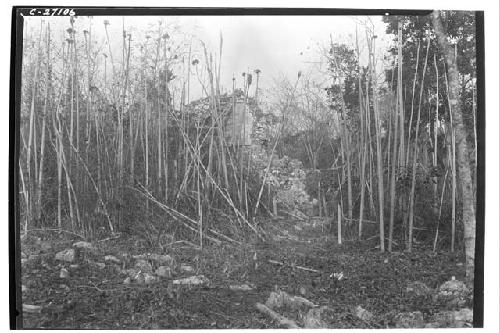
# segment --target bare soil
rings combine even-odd
[[[464,276],[463,258],[461,254],[442,253],[434,254],[430,249],[420,248],[411,253],[400,252],[382,253],[375,247],[375,242],[347,242],[339,246],[326,221],[316,219],[307,221],[274,220],[267,241],[253,240],[240,245],[207,246],[201,251],[179,243],[168,249],[167,253],[174,256],[177,262],[192,265],[196,272],[189,274],[176,271],[173,278],[185,277],[194,274],[203,274],[211,281],[208,286],[174,286],[169,278],[150,285],[132,283],[124,284],[123,269],[133,266],[132,254],[156,253],[160,250],[141,247],[135,238],[123,236],[117,239],[95,243],[95,251],[81,250],[75,263],[80,267],[73,268],[54,259],[55,253],[71,246],[77,239],[65,234],[33,233],[23,242],[22,251],[28,259],[22,266],[22,283],[27,289],[22,294],[23,303],[42,306],[42,313],[23,313],[24,328],[77,329],[133,329],[278,328],[277,324],[256,310],[255,302],[265,303],[271,291],[279,290],[304,297],[318,305],[325,305],[332,309],[327,320],[330,328],[377,328],[394,327],[393,318],[396,313],[408,311],[421,311],[426,319],[445,307],[430,296],[412,295],[405,292],[407,285],[415,281],[423,282],[430,288],[435,288],[453,276],[461,280]],[[354,310],[358,305],[374,314],[375,320],[369,323],[357,318]],[[103,270],[94,263],[104,263],[104,255],[113,254],[122,261],[120,265],[107,263]],[[228,286],[244,283],[254,287],[248,291],[233,291]],[[60,278],[60,269],[65,266],[70,273],[70,278]],[[290,318],[300,318],[294,313],[284,314]],[[39,246],[42,238],[42,243],[51,245]]]

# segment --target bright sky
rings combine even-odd
[[[328,45],[331,34],[334,41],[349,43],[354,46],[356,29],[356,22],[354,17],[327,16],[233,16],[231,17],[202,17],[192,18],[185,21],[195,21],[198,26],[197,33],[202,39],[210,41],[213,51],[218,49],[219,32],[222,31],[224,40],[223,57],[223,81],[225,86],[230,86],[233,72],[238,80],[242,72],[248,69],[260,68],[263,88],[272,83],[272,78],[283,74],[292,80],[295,79],[299,70],[305,71],[313,63],[319,61],[320,48]],[[385,36],[385,27],[380,17],[372,17],[378,36]],[[357,18],[366,21],[366,16]],[[363,28],[359,26],[359,34]],[[186,19],[181,17],[181,21]],[[364,38],[360,42],[364,42]]]
[[[294,82],[299,70],[306,72],[313,66],[319,66],[321,48],[328,45],[331,35],[334,42],[342,42],[355,46],[356,25],[358,29],[361,51],[366,43],[363,22],[369,22],[366,16],[353,17],[341,16],[189,16],[167,17],[127,16],[124,20],[125,29],[141,32],[163,19],[180,27],[180,31],[194,34],[193,45],[201,45],[197,39],[203,40],[211,53],[218,53],[220,33],[223,37],[221,84],[225,90],[231,89],[234,74],[238,87],[242,85],[242,72],[252,72],[257,68],[261,70],[260,88],[269,88],[274,78],[284,75]],[[93,39],[104,41],[103,21],[107,19],[111,23],[108,28],[112,45],[116,44],[118,50],[121,46],[122,17],[94,16],[92,26]],[[383,53],[391,39],[385,32],[385,26],[380,16],[370,18],[377,34],[378,57],[382,59]],[[59,26],[61,31],[69,26],[69,19],[53,17],[49,19],[52,27]],[[78,32],[78,24],[82,25],[80,29],[87,28],[87,17],[81,17],[75,24]],[[30,27],[39,27],[39,18],[30,18],[28,23]],[[196,95],[196,82],[192,86],[193,95]],[[136,43],[141,42],[141,38],[134,34]],[[115,52],[115,60],[119,58],[120,52]]]

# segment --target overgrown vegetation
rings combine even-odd
[[[394,36],[391,48],[381,55],[371,20],[361,21],[350,44],[332,41],[321,49],[322,73],[313,66],[306,71],[299,71],[294,79],[276,79],[273,87],[259,88],[260,69],[245,72],[228,88],[221,83],[221,73],[224,69],[224,40],[221,33],[217,50],[210,50],[204,43],[167,19],[150,24],[147,30],[127,29],[123,20],[121,35],[110,35],[110,20],[98,26],[92,17],[71,17],[61,21],[31,19],[24,29],[19,169],[22,236],[27,245],[37,241],[31,235],[57,230],[93,242],[119,237],[142,244],[139,248],[160,253],[175,252],[173,244],[186,243],[190,249],[174,253],[180,258],[195,250],[211,280],[225,280],[216,269],[237,249],[230,264],[247,274],[254,263],[250,255],[262,251],[268,258],[304,245],[304,258],[287,267],[284,260],[277,277],[271,273],[273,266],[266,260],[263,274],[277,285],[280,279],[310,279],[304,275],[281,274],[286,268],[315,262],[321,283],[332,283],[325,276],[335,264],[350,272],[352,292],[364,294],[356,299],[373,301],[372,308],[381,319],[377,322],[355,319],[354,311],[344,309],[345,317],[335,319],[345,327],[385,327],[395,318],[381,312],[385,306],[398,306],[410,311],[424,311],[419,302],[430,301],[438,310],[440,302],[415,298],[404,307],[398,299],[391,301],[388,293],[376,302],[377,288],[385,288],[382,271],[371,286],[366,286],[362,276],[375,277],[366,270],[382,259],[369,251],[375,248],[382,252],[415,252],[416,263],[405,256],[390,268],[395,275],[404,270],[404,283],[410,278],[409,265],[426,275],[444,268],[458,277],[466,273],[468,283],[473,281],[477,152],[476,108],[475,13],[463,12],[434,13],[426,17],[384,17],[388,33]],[[318,250],[311,236],[305,246],[299,237],[282,249],[258,248],[275,240],[276,233],[308,223],[318,215],[326,227],[314,235],[322,249]],[[130,313],[149,311],[123,295],[94,288],[110,304],[126,302]],[[168,303],[170,319],[185,323],[184,307],[152,295],[148,302]],[[127,328],[182,327],[169,322],[140,320]],[[66,327],[65,319],[49,316],[36,326]],[[335,261],[329,252],[340,251],[336,244],[346,244],[346,260]],[[244,322],[220,327],[269,327],[269,322]],[[443,263],[448,258],[465,258],[465,270]],[[80,328],[114,328],[97,315],[97,322]],[[245,301],[254,302],[272,287],[271,282],[258,286],[260,294]],[[449,278],[442,275],[434,276],[432,289]],[[337,296],[349,288],[345,286],[327,289]],[[358,254],[364,258],[349,268],[345,265]],[[75,299],[83,295],[73,286],[67,286]],[[299,293],[302,283],[293,284],[289,292]],[[318,299],[322,286],[308,294]],[[208,327],[203,318],[197,327]],[[314,255],[331,257],[325,262]],[[451,254],[430,255],[450,250]],[[291,222],[281,226],[284,217]]]

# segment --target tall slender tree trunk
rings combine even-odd
[[[438,142],[437,137],[438,139],[439,119],[439,74],[436,57],[436,54],[434,54],[434,63],[436,78],[436,108],[435,110],[433,132],[434,136],[433,141],[433,161],[434,173],[438,174],[437,173],[438,149]],[[434,179],[433,191],[434,199],[434,210],[435,216],[438,212],[437,202],[438,200],[438,179],[437,175]]]
[[[408,126],[408,140],[406,156],[405,165],[408,165],[409,161],[410,153],[411,131],[411,127],[413,122],[414,108],[414,99],[416,86],[416,82],[418,73],[419,62],[420,44],[420,39],[418,42],[417,48],[417,52],[415,70],[413,83],[412,94],[411,108],[410,119]]]
[[[153,76],[155,81],[156,87],[157,121],[156,127],[157,133],[157,179],[156,184],[157,184],[160,195],[162,191],[162,176],[163,172],[162,163],[163,158],[162,149],[162,133],[163,129],[162,122],[162,117],[161,113],[162,109],[160,106],[160,82],[161,78],[159,66],[161,45],[161,22],[158,30],[157,48],[154,72]]]
[[[453,253],[455,249],[455,245],[456,215],[456,182],[457,184],[456,177],[456,149],[455,130],[452,124],[450,127],[451,129],[450,133],[451,139],[451,150],[449,153],[449,163],[452,170],[452,192],[451,196],[452,206],[452,215],[451,228],[452,226],[451,235],[451,247],[450,249]],[[451,121],[454,118],[450,118]]]
[[[437,223],[435,236],[433,244],[433,252],[436,252],[437,242],[438,242],[439,228],[441,220],[442,205],[445,191],[447,182],[448,171],[449,171],[447,167],[442,184],[442,187],[440,201],[438,214]]]
[[[42,123],[40,147],[40,160],[36,194],[35,215],[35,220],[40,220],[41,216],[42,196],[43,173],[45,153],[46,137],[46,121],[48,105],[50,86],[51,81],[50,66],[50,25],[51,24],[47,23],[46,51],[47,55],[46,70],[46,82],[44,102],[42,119]]]
[[[451,199],[452,206],[451,227],[451,234],[450,251],[453,252],[455,251],[455,243],[456,235],[455,237],[456,227],[456,164],[456,134],[453,119],[454,115],[452,109],[450,98],[450,92],[448,80],[448,76],[446,70],[446,64],[444,70],[445,81],[446,87],[450,121],[449,127],[448,156],[448,160],[449,166],[452,171],[452,176],[451,183],[452,188]]]
[[[145,186],[147,190],[149,187],[149,135],[148,131],[149,121],[148,98],[147,79],[146,75],[146,71],[144,68],[144,112],[145,116],[144,117],[144,129],[145,143],[144,147],[145,163]],[[146,200],[146,208],[149,213],[149,200]]]
[[[187,72],[187,84],[186,101],[186,105],[188,105],[190,100],[190,87],[191,65],[191,58],[192,46],[192,42],[190,41],[187,66],[188,67]],[[187,172],[188,168],[188,148],[186,140],[183,138],[184,163],[184,172]],[[184,130],[189,134],[188,128],[187,126],[184,113],[182,114],[184,125],[183,130]],[[233,87],[234,85],[234,79],[233,81]],[[234,92],[234,87],[233,90]],[[234,107],[233,110],[234,112]]]
[[[395,204],[396,173],[396,169],[398,149],[398,118],[397,114],[398,112],[399,102],[396,98],[393,120],[393,141],[391,159],[388,164],[390,165],[389,182],[390,207],[389,222],[388,248],[388,252],[392,252],[393,234],[394,226]]]
[[[385,240],[384,207],[383,161],[382,160],[381,133],[381,124],[378,106],[378,94],[377,79],[374,59],[375,59],[374,53],[375,45],[374,38],[373,36],[369,42],[370,58],[370,70],[373,93],[373,99],[374,117],[376,134],[377,174],[378,199],[379,203],[379,227],[380,249],[381,253],[385,251]]]
[[[368,181],[369,207],[370,216],[372,216],[375,209],[375,206],[373,196],[373,151],[371,129],[371,116],[369,90],[369,80],[367,79],[365,83],[366,87],[366,106],[365,111],[366,115],[367,141],[367,151],[369,159],[368,161],[369,177]]]
[[[389,236],[388,251],[392,252],[393,235],[394,225],[395,196],[396,180],[396,169],[398,149],[398,118],[396,114],[394,116],[394,123],[393,148],[391,164],[390,183],[390,206],[389,229]]]
[[[70,75],[70,122],[69,137],[69,141],[70,145],[73,145],[74,139],[74,114],[75,84],[75,70],[74,66],[75,60],[74,62],[75,57],[74,39],[73,17],[71,17],[70,20],[72,27],[72,33],[70,33],[70,39],[67,41],[70,43],[69,48],[69,60],[71,64]],[[72,158],[72,153],[70,150],[69,155],[70,165]]]
[[[477,110],[476,91],[476,82],[474,82],[474,84],[472,88],[472,95],[473,93],[472,100],[472,113],[473,117],[474,135],[474,151],[475,161],[474,159],[476,170],[477,168],[477,132],[476,119],[477,115],[476,114]]]
[[[62,188],[61,190],[62,182],[62,139],[61,126],[58,111],[56,109],[56,113],[54,126],[56,139],[57,165],[57,213],[58,228],[61,229],[62,227]]]
[[[76,195],[74,191],[70,175],[70,171],[68,168],[68,163],[66,159],[63,146],[62,145],[61,150],[62,165],[64,172],[65,176],[65,180],[67,192],[69,210],[71,226],[74,231],[78,225],[78,218],[75,221],[75,211],[79,210],[77,209],[77,200]],[[69,143],[71,147],[74,147],[73,144]]]
[[[348,131],[344,130],[345,136],[347,143],[346,147],[347,149],[346,153],[347,161],[347,188],[348,194],[347,192],[348,198],[347,197],[348,202],[348,216],[350,220],[351,221],[353,217],[353,209],[352,188],[352,175],[351,164],[350,143],[350,137]]]
[[[469,157],[466,138],[466,134],[459,103],[459,74],[455,55],[446,38],[445,32],[442,25],[439,11],[433,11],[433,24],[436,35],[438,38],[439,46],[445,56],[448,67],[449,90],[448,93],[450,107],[450,111],[453,115],[452,123],[456,136],[457,157],[459,178],[461,182],[462,198],[462,211],[464,230],[464,236],[466,260],[466,276],[469,283],[473,282],[474,278],[475,238],[476,219],[475,218],[475,203]]]
[[[396,108],[394,116],[394,139],[391,165],[390,188],[390,208],[389,231],[389,238],[388,251],[392,252],[393,239],[395,206],[396,196],[396,172],[397,156],[399,151],[400,162],[401,164],[401,148],[404,144],[402,141],[398,143],[398,134],[400,139],[404,139],[404,135],[399,135],[398,129],[404,129],[403,122],[405,118],[401,117],[404,102],[402,98],[402,25],[401,20],[398,19],[398,72],[397,87]]]
[[[201,156],[200,147],[200,138],[201,132],[200,130],[201,124],[198,122],[196,130],[196,152],[197,156],[196,157],[196,187],[197,201],[198,221],[199,243],[201,249],[203,246],[203,209],[201,193],[201,184],[202,186],[201,177],[201,173],[200,169],[201,161],[199,157]]]
[[[29,202],[28,191],[25,184],[24,175],[21,163],[21,160],[19,160],[19,174],[21,182],[21,186],[24,199],[26,207],[28,207]],[[26,236],[28,232],[28,226],[29,216],[25,216],[24,225],[24,236]],[[28,210],[27,213],[29,213]]]
[[[226,152],[227,148],[226,146],[223,122],[221,121],[221,117],[217,113],[217,121],[218,135],[221,153],[221,165],[224,179],[224,183],[227,190],[229,187],[229,181],[227,167]],[[220,36],[219,55],[219,64],[217,73],[216,86],[216,93],[215,100],[217,108],[216,110],[220,108],[220,72],[222,60],[223,41],[222,32]]]
[[[134,184],[135,174],[135,159],[136,137],[134,134],[134,114],[132,113],[132,109],[129,108],[129,156],[130,160],[129,173],[129,182],[132,186]],[[127,62],[131,61],[130,60],[131,54],[131,34],[128,34],[128,45]],[[136,132],[139,125],[139,120],[140,116],[138,114],[137,117]],[[129,67],[129,64],[126,65]]]
[[[75,107],[75,127],[76,131],[75,135],[76,145],[76,150],[79,154],[80,140],[80,119],[79,96],[79,87],[78,76],[79,78],[78,69],[78,52],[77,46],[76,33],[74,29],[74,18],[70,18],[71,26],[73,30],[72,32],[73,38],[73,74],[74,72],[73,82],[72,86],[74,91],[73,95],[75,100],[74,109]],[[76,171],[79,176],[79,163],[80,159],[76,158]],[[79,177],[77,177],[76,182],[77,188],[79,188]],[[72,150],[69,156],[73,156]],[[68,167],[71,169],[71,166]]]
[[[165,82],[165,138],[164,142],[165,156],[164,164],[165,180],[165,201],[168,202],[169,198],[169,124],[170,102],[170,97],[171,99],[169,88],[169,77],[168,73],[169,69],[168,67],[167,50],[167,41],[165,37],[164,54],[164,60]]]
[[[403,83],[402,68],[403,68],[402,45],[402,37],[398,47],[398,83],[397,90],[398,98],[397,96],[399,109],[398,111],[399,117],[399,133],[400,137],[399,152],[399,166],[403,168],[406,166],[405,149],[405,111],[404,106]]]
[[[431,38],[427,37],[427,47],[423,70],[422,74],[422,78],[420,86],[420,93],[415,134],[414,145],[413,157],[412,170],[412,178],[410,196],[409,216],[408,231],[408,246],[407,251],[412,252],[413,236],[414,216],[415,196],[416,179],[417,167],[417,163],[419,147],[419,133],[421,113],[421,106],[425,81],[425,77],[426,73],[428,56],[430,44],[430,39]]]
[[[32,176],[31,154],[34,140],[35,136],[36,136],[35,131],[36,123],[35,125],[36,109],[36,105],[37,87],[39,79],[40,55],[40,48],[42,36],[42,21],[40,21],[40,31],[38,39],[37,58],[36,58],[34,78],[33,79],[32,96],[31,101],[29,121],[29,129],[28,140],[26,148],[26,163],[28,192],[28,203],[26,209],[28,217],[28,221],[31,221],[33,217],[33,204],[34,190],[36,181],[36,177]],[[35,169],[35,176],[36,174],[36,167]],[[36,151],[36,145],[34,149]]]
[[[63,82],[63,86],[60,91],[60,98],[56,101],[56,105],[55,109],[52,114],[52,123],[54,132],[55,142],[54,147],[56,152],[57,166],[57,224],[59,229],[63,228],[62,227],[62,162],[62,146],[63,142],[62,137],[62,129],[60,117],[60,106],[62,99],[65,94],[64,83],[66,80],[66,70],[67,70],[65,57],[63,53],[62,61],[63,73],[62,77],[61,82]],[[63,43],[63,52],[64,48],[65,43]],[[70,46],[68,44],[68,51]]]
[[[121,158],[122,162],[120,163],[124,164],[124,136],[125,128],[123,120],[125,114],[125,110],[126,104],[129,79],[131,48],[131,34],[128,34],[128,48],[126,45],[126,33],[123,29],[123,39],[124,43],[123,48],[124,53],[123,57],[125,57],[124,62],[124,79],[122,91],[121,121],[120,134],[121,145],[120,150]],[[129,138],[131,154],[131,160],[133,157],[133,147],[132,143],[133,121],[132,113],[129,107],[127,111],[129,120]],[[122,165],[122,173],[124,170],[124,166]],[[122,175],[121,182],[123,182],[123,173]],[[129,176],[133,178],[133,174]]]
[[[367,154],[366,150],[366,117],[365,115],[367,111],[363,99],[363,91],[361,77],[360,53],[359,48],[357,27],[356,30],[356,50],[358,61],[358,99],[360,111],[360,127],[361,131],[360,146],[361,153],[360,176],[360,203],[359,210],[358,233],[358,239],[362,240],[363,224],[364,211],[365,199],[365,187],[366,155]]]

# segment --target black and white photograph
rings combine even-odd
[[[18,310],[10,324],[19,329],[334,329],[459,328],[484,327],[484,236],[493,220],[485,221],[485,114],[499,111],[485,108],[485,12],[481,10],[442,9],[438,10],[298,8],[215,8],[45,7],[14,7],[12,26],[11,108],[10,203],[9,231],[11,251],[11,306]]]

